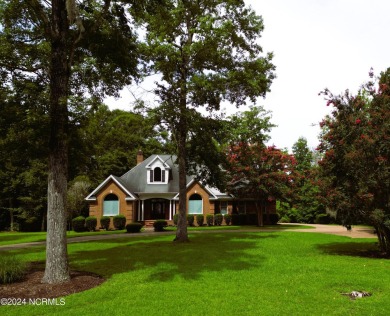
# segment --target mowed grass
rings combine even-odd
[[[37,242],[46,241],[46,232],[0,232],[0,246],[24,243]],[[196,226],[192,227],[188,227],[188,231],[197,231],[220,230],[276,230],[297,229],[312,228],[311,226],[301,225],[271,225],[262,227],[252,226],[225,226],[206,226],[200,227]],[[122,234],[126,232],[126,230],[114,230],[110,231],[81,232],[67,231],[67,238],[70,238],[86,236],[93,236],[113,234]],[[176,227],[171,226],[166,228],[167,231],[176,231]]]
[[[388,315],[390,308],[390,260],[369,257],[376,246],[373,239],[355,240],[344,237],[312,233],[282,232],[216,232],[206,234],[190,234],[191,242],[183,244],[172,243],[172,235],[126,238],[69,244],[69,257],[72,269],[91,271],[108,279],[100,286],[87,291],[66,296],[64,306],[0,306],[0,314],[8,315],[203,315]],[[44,261],[44,252],[41,246],[28,249],[16,250],[6,252],[28,261]],[[355,290],[373,293],[371,297],[354,300],[340,294]]]
[[[7,245],[25,243],[35,242],[46,241],[46,232],[0,232],[0,246]],[[113,231],[106,231],[86,232],[82,232],[78,233],[73,231],[67,231],[67,237],[70,238],[85,236],[105,235],[110,234],[120,234],[125,232],[125,230],[117,230]]]

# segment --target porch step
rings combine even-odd
[[[153,223],[154,225],[155,220],[145,220],[144,223],[144,227],[147,228],[153,228]]]
[[[153,228],[153,223],[154,225],[155,220],[144,220],[144,227],[147,228]],[[166,220],[168,225],[171,226],[173,225],[173,220]]]

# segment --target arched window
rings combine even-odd
[[[188,213],[191,214],[203,214],[203,204],[202,197],[198,194],[194,194],[190,196],[189,201],[189,208]]]
[[[156,167],[154,170],[154,182],[161,182],[162,180],[162,178],[161,173],[162,175],[161,169],[160,167]]]
[[[119,202],[118,197],[114,194],[108,194],[105,198],[103,204],[103,216],[114,216],[119,214]]]

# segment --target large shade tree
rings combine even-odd
[[[378,237],[381,250],[390,255],[390,116],[390,68],[383,72],[377,82],[371,72],[371,79],[355,96],[347,91],[341,95],[334,95],[328,90],[324,91],[327,101],[327,105],[333,107],[332,113],[321,122],[322,130],[320,149],[324,155],[320,163],[324,186],[324,198],[329,208],[337,212],[337,216],[344,224],[348,225],[358,222],[370,223],[375,227]]]
[[[266,209],[267,202],[276,199],[287,201],[292,198],[295,175],[295,160],[293,156],[273,146],[266,146],[262,143],[249,144],[246,142],[240,142],[237,144],[230,146],[228,153],[228,167],[227,165],[228,178],[227,191],[237,196],[249,198],[255,201],[259,226],[263,226],[263,215]]]
[[[225,153],[227,156],[227,162],[225,166],[227,177],[227,191],[234,195],[251,199],[255,201],[257,213],[258,225],[263,227],[263,219],[268,201],[276,198],[286,200],[291,199],[291,188],[293,184],[294,160],[292,156],[273,146],[266,146],[265,143],[270,140],[269,132],[275,125],[271,123],[271,113],[265,110],[260,106],[252,106],[246,111],[232,115],[226,121],[226,144]]]
[[[144,25],[146,32],[143,51],[150,71],[160,75],[160,79],[156,84],[155,92],[161,103],[160,111],[163,121],[167,123],[175,140],[178,157],[179,175],[179,214],[178,227],[175,240],[180,242],[188,240],[186,221],[186,202],[187,146],[189,138],[189,127],[198,108],[203,107],[209,112],[219,110],[222,102],[227,101],[238,106],[244,105],[249,100],[253,102],[260,96],[265,96],[274,77],[274,67],[271,62],[272,54],[263,54],[259,41],[260,35],[263,30],[263,19],[242,1],[230,0],[226,1],[214,0],[191,1],[187,0],[162,0],[157,2],[162,6],[154,6],[152,0],[150,6],[146,6],[145,14],[139,15],[137,22]]]
[[[32,0],[25,1],[9,0],[1,2],[0,13],[0,38],[1,44],[0,65],[4,80],[8,81],[11,87],[14,80],[30,81],[47,86],[48,144],[48,166],[46,266],[43,283],[59,283],[69,279],[66,237],[66,207],[69,137],[68,115],[72,100],[71,96],[82,96],[87,92],[98,97],[115,93],[122,85],[130,83],[131,79],[135,74],[137,59],[135,53],[135,39],[129,25],[127,15],[120,1],[89,1],[59,0],[46,1]]]

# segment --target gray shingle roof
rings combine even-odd
[[[175,162],[177,157],[173,155],[151,155],[140,164],[136,166],[120,177],[121,181],[126,187],[130,191],[136,193],[179,193],[179,175],[178,166]],[[164,184],[147,184],[147,170],[149,170],[145,167],[155,160],[157,156],[161,158],[161,160],[169,166],[172,173],[172,176],[168,182],[168,185]],[[193,178],[187,175],[187,183],[189,183]]]
[[[117,182],[127,193],[131,199],[136,199],[137,195],[148,194],[169,194],[174,196],[179,193],[179,174],[178,165],[175,163],[177,158],[175,155],[152,155],[120,177],[111,175],[96,188],[86,199],[89,200],[96,200],[96,195],[104,185],[106,183],[111,179]],[[148,165],[158,158],[165,164],[169,166],[171,174],[168,180],[168,184],[156,184],[158,183],[148,184]],[[220,192],[218,189],[205,186],[205,188],[210,194],[210,198],[225,199],[230,197],[228,194]],[[195,178],[187,175],[186,180],[187,185],[191,183]]]

